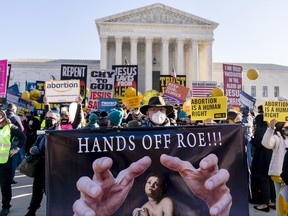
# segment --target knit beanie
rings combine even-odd
[[[183,110],[181,110],[178,115],[178,119],[186,118],[187,116],[186,112]]]
[[[91,113],[89,117],[89,122],[94,123],[97,121],[98,117],[95,113]]]
[[[122,122],[123,114],[122,112],[118,110],[115,110],[111,112],[108,116],[108,120],[110,120],[110,121],[113,125],[114,126],[120,126],[120,125]]]

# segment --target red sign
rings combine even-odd
[[[167,96],[171,98],[176,99],[182,102],[184,102],[186,99],[187,95],[189,91],[189,88],[186,87],[178,84],[176,83],[169,82],[165,90],[164,95],[165,96]]]
[[[233,107],[239,107],[242,105],[240,99],[240,93],[242,89],[242,66],[231,65],[223,64],[223,68],[224,94],[227,96],[228,100],[228,105],[232,106]]]

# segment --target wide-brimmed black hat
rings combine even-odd
[[[166,109],[166,115],[169,115],[173,110],[173,106],[171,105],[166,105],[164,100],[163,97],[159,96],[154,96],[149,99],[148,105],[144,105],[141,107],[140,108],[140,112],[145,115],[146,115],[146,113],[148,109],[148,108],[153,107],[165,107]]]

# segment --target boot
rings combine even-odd
[[[24,215],[27,216],[36,216],[36,210],[32,209],[33,208],[28,208],[28,212]]]

